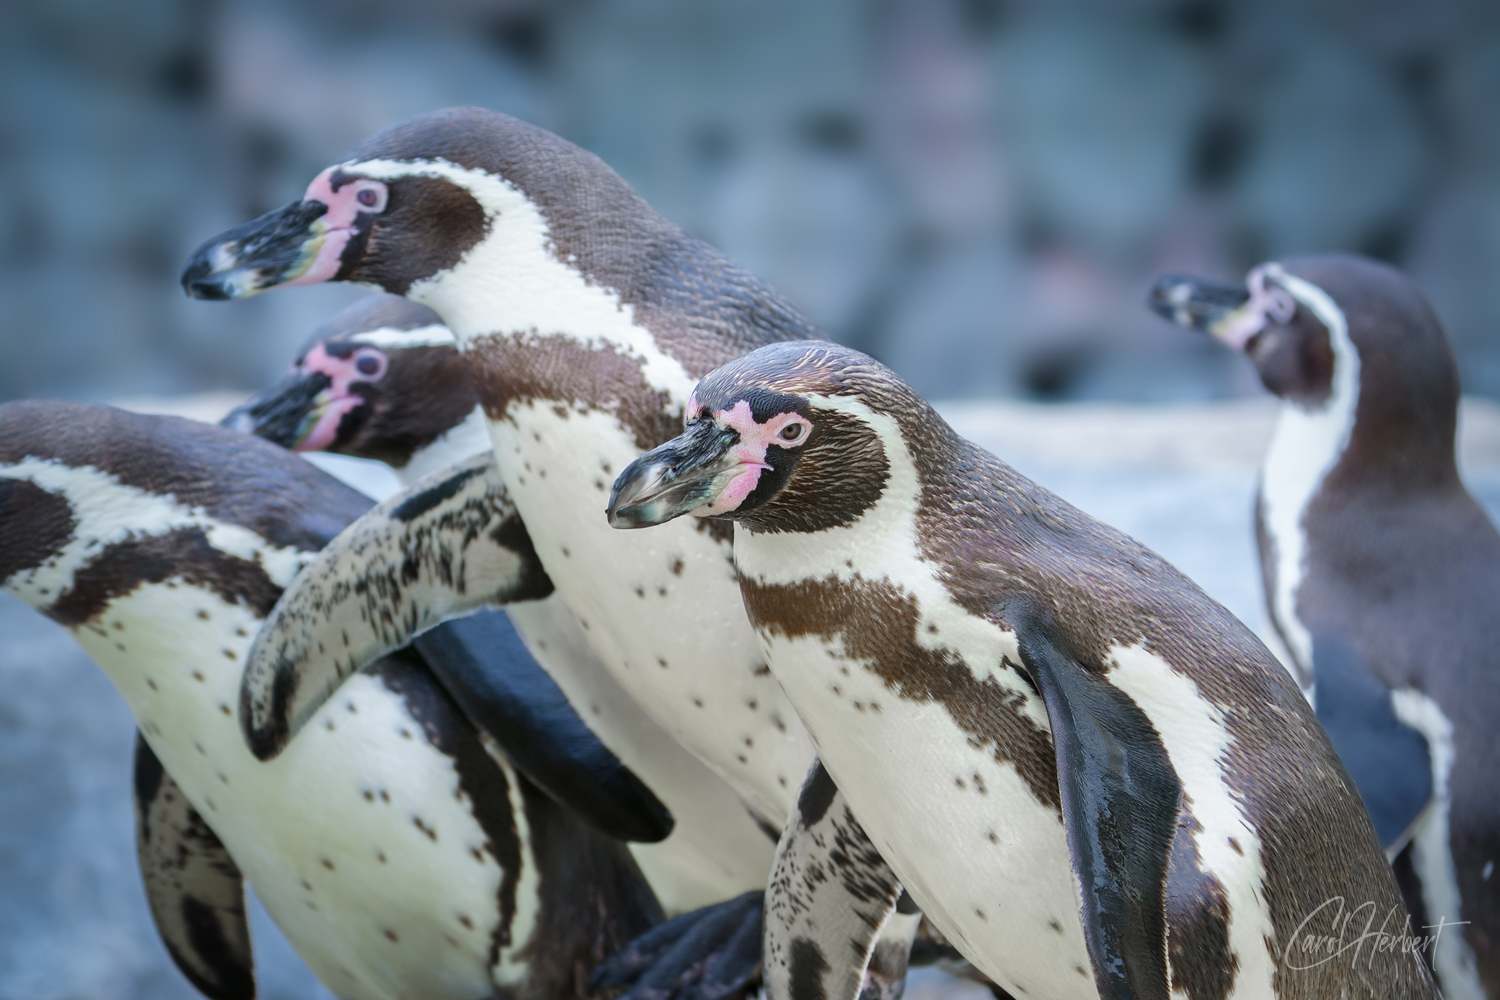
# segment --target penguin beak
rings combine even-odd
[[[1224,341],[1228,332],[1236,327],[1252,297],[1245,286],[1224,285],[1178,276],[1167,276],[1159,279],[1153,286],[1148,298],[1150,308],[1163,317],[1181,326],[1205,332]]]
[[[611,526],[617,528],[638,528],[661,524],[686,514],[709,508],[704,514],[715,513],[716,503],[732,481],[751,467],[730,452],[741,436],[733,428],[720,428],[713,419],[703,418],[692,423],[683,434],[642,455],[623,470],[614,485],[606,512]]]
[[[220,421],[221,426],[260,437],[290,450],[299,450],[322,422],[333,400],[330,378],[322,372],[294,374],[235,408]]]
[[[217,300],[245,298],[277,285],[295,283],[306,275],[317,260],[332,229],[321,218],[330,210],[328,205],[315,199],[292,203],[208,240],[193,253],[181,277],[182,286],[190,298]]]

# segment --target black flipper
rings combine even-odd
[[[348,676],[441,622],[485,606],[546,597],[553,589],[499,476],[493,454],[485,453],[428,477],[372,508],[320,551],[287,588],[257,635],[246,662],[241,689],[240,720],[250,749],[262,760],[275,756]]]
[[[1358,788],[1388,857],[1394,857],[1409,840],[1417,824],[1433,797],[1433,782],[1429,747],[1423,734],[1401,722],[1394,712],[1390,690],[1376,677],[1350,645],[1338,637],[1314,636],[1313,652],[1316,715]]]
[[[597,737],[577,715],[556,683],[531,656],[504,612],[485,611],[440,625],[417,637],[412,644],[472,723],[496,742],[519,771],[558,802],[573,808],[601,831],[620,840],[657,843],[669,836],[674,822],[666,807]]]
[[[161,938],[176,965],[197,989],[212,1000],[251,1000],[257,995],[241,873],[221,842],[192,806],[138,733],[134,772],[138,857],[150,908]]]
[[[778,847],[767,891],[764,946],[766,991],[771,1000],[873,1000],[898,996],[903,988],[910,951],[921,917],[849,808],[820,761],[810,771]]]
[[[1065,652],[1044,614],[1012,605],[1003,611],[1017,633],[1021,657],[1046,704],[1054,744],[1064,820],[1072,863],[1082,896],[1082,922],[1101,1000],[1169,1000],[1164,888],[1181,804],[1181,783],[1149,719],[1129,697]]]
[[[748,992],[760,975],[763,919],[763,891],[751,891],[735,898],[680,915],[652,929],[597,966],[591,982],[595,989],[627,988],[616,1000],[719,1000]]]

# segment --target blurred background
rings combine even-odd
[[[466,102],[505,111],[556,131],[602,156],[660,211],[764,276],[835,338],[875,354],[936,400],[959,429],[1090,512],[1143,539],[1265,635],[1247,515],[1273,412],[1244,360],[1152,317],[1142,305],[1151,277],[1170,269],[1233,279],[1267,257],[1355,249],[1408,268],[1434,302],[1454,344],[1468,394],[1500,395],[1500,5],[1467,0],[373,0],[8,0],[0,4],[0,400],[40,395],[104,400],[252,390],[280,375],[309,331],[362,291],[325,285],[228,304],[186,301],[176,282],[186,255],[207,236],[299,197],[314,174],[366,135],[419,112]],[[172,967],[151,926],[135,864],[128,775],[133,723],[110,684],[60,628],[0,594],[0,1000],[186,1000],[197,995]],[[1469,483],[1492,510],[1500,509],[1500,407],[1470,399],[1461,456]],[[254,924],[262,998],[327,998],[259,910]]]
[[[1363,251],[1409,268],[1435,302],[1459,354],[1467,392],[1500,393],[1500,127],[1500,7],[1477,0],[1115,0],[320,0],[9,0],[0,11],[0,398],[55,394],[83,398],[257,387],[282,370],[305,333],[359,291],[321,287],[230,306],[185,301],[175,282],[185,255],[208,235],[298,197],[313,174],[365,135],[419,112],[463,102],[504,110],[558,132],[604,157],[658,209],[767,278],[835,338],[875,353],[931,396],[1156,401],[1222,398],[1257,391],[1247,365],[1152,318],[1140,305],[1149,277],[1166,268],[1234,276],[1267,257],[1335,249]]]

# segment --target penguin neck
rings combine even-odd
[[[1345,314],[1327,293],[1309,282],[1283,273],[1280,278],[1287,290],[1327,328],[1334,360],[1330,392],[1320,405],[1310,408],[1288,400],[1282,404],[1260,477],[1258,512],[1272,548],[1271,578],[1267,591],[1272,616],[1298,668],[1310,678],[1312,637],[1297,615],[1296,600],[1305,571],[1307,548],[1306,515],[1309,507],[1349,447],[1355,426],[1360,394],[1360,357],[1351,339]]]
[[[429,475],[447,469],[471,457],[491,450],[491,443],[482,407],[476,406],[463,422],[451,428],[430,443],[414,451],[406,463],[394,470],[403,487],[408,487]]]
[[[485,212],[485,237],[469,249],[455,265],[409,286],[406,296],[438,313],[466,352],[492,337],[531,338],[565,337],[593,350],[609,350],[638,362],[650,387],[665,394],[678,409],[684,407],[696,384],[679,360],[663,349],[652,332],[636,320],[635,308],[618,289],[589,279],[580,269],[574,253],[560,260],[551,228],[539,205],[520,188],[498,175],[437,160],[418,164],[373,160],[359,165],[360,172],[374,177],[422,175],[445,179],[466,189]]]

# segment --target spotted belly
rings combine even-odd
[[[514,405],[506,418],[489,424],[497,460],[543,565],[609,672],[663,729],[722,776],[761,818],[776,826],[784,821],[813,756],[810,742],[771,673],[746,619],[728,544],[714,539],[705,523],[690,518],[647,532],[623,532],[609,528],[604,512],[613,479],[640,451],[613,414],[530,403]]]
[[[261,763],[246,748],[236,715],[241,664],[260,621],[245,608],[178,580],[139,587],[74,632],[77,640],[119,687],[152,749],[224,844],[270,914],[317,977],[344,1000],[386,1000],[414,996],[459,1000],[493,995],[495,985],[519,980],[526,970],[513,957],[531,935],[536,916],[537,883],[516,776],[500,761],[487,761],[505,776],[522,859],[515,915],[503,930],[499,903],[504,874],[461,786],[455,760],[435,747],[403,698],[374,675],[358,673],[309,722],[305,734],[274,760]]]
[[[942,704],[905,700],[856,660],[844,657],[841,643],[810,636],[792,638],[763,634],[775,671],[800,711],[828,771],[853,808],[873,842],[926,915],[979,968],[1014,995],[1079,1000],[1098,996],[1083,936],[1061,813],[1038,800],[1017,770],[974,742],[955,724]]]

